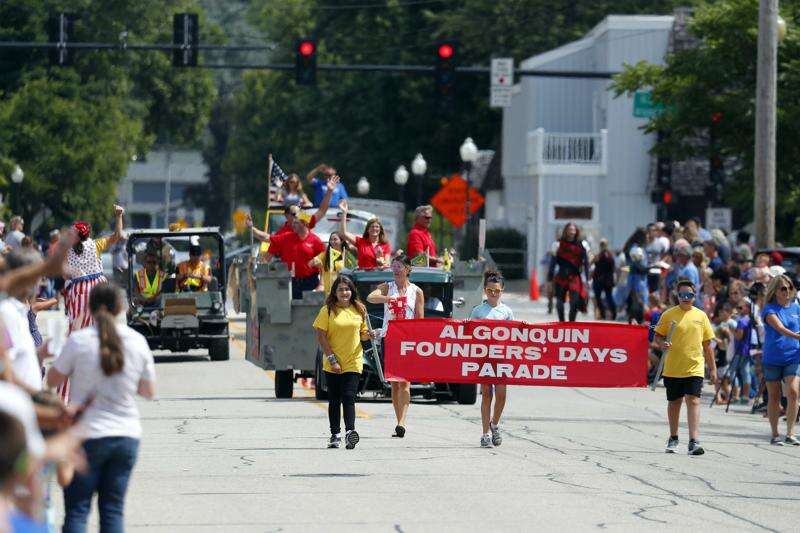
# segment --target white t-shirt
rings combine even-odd
[[[30,332],[29,323],[27,316],[28,306],[15,298],[10,297],[0,302],[0,315],[8,337],[3,341],[7,343],[7,352],[15,376],[24,384],[34,390],[42,390],[42,379],[41,370],[35,344]]]
[[[45,451],[45,442],[39,429],[33,404],[30,396],[24,391],[16,385],[6,382],[0,381],[0,410],[18,419],[22,424],[25,430],[26,436],[26,442],[28,450],[34,456],[41,457]]]
[[[117,330],[122,342],[124,357],[123,370],[110,376],[104,374],[100,365],[98,329],[94,326],[75,331],[70,335],[54,365],[57,371],[70,377],[70,402],[77,405],[83,404],[93,396],[93,401],[84,413],[79,424],[80,435],[88,439],[111,437],[123,437],[140,438],[142,431],[135,399],[140,380],[155,381],[155,370],[153,356],[144,337],[124,324],[117,324]]]

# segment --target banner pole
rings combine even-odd
[[[661,378],[664,366],[669,351],[669,347],[662,355],[659,362],[653,381],[651,385],[651,390],[655,390],[658,382]],[[676,321],[671,321],[670,328],[664,342],[671,342],[672,337],[677,326]]]

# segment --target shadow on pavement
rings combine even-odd
[[[170,363],[193,362],[210,362],[209,356],[205,355],[178,354],[176,355],[154,355],[154,359],[155,363]]]

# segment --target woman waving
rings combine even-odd
[[[346,224],[348,211],[347,204],[343,200],[340,204],[341,214],[341,233],[347,242],[355,246],[358,252],[358,269],[371,269],[386,268],[389,264],[391,249],[382,222],[377,218],[373,218],[367,221],[364,233],[360,237],[347,232]]]

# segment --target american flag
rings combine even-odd
[[[272,173],[270,177],[270,184],[280,188],[281,184],[288,179],[288,176],[278,164],[278,163],[273,160],[272,165]]]

